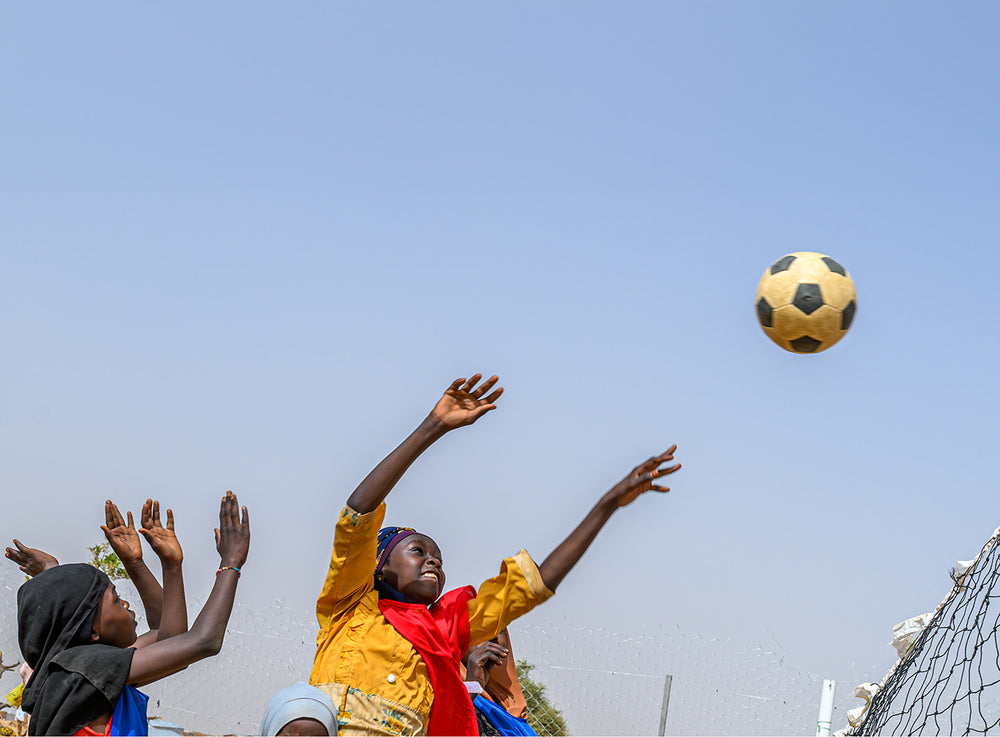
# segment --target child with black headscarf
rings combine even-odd
[[[135,687],[164,678],[220,651],[238,580],[249,549],[250,531],[246,507],[241,514],[235,495],[228,491],[220,506],[220,526],[215,531],[218,552],[222,560],[212,592],[189,631],[141,646],[137,645],[135,617],[106,574],[86,564],[74,564],[51,567],[24,584],[18,591],[18,637],[23,658],[34,671],[25,688],[21,707],[31,715],[28,734],[79,734],[90,735],[147,734],[146,697]],[[165,580],[164,599],[172,598],[172,586]]]

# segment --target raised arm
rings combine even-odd
[[[128,681],[132,685],[146,684],[177,672],[197,661],[216,654],[221,650],[226,627],[231,613],[241,569],[247,557],[250,540],[250,529],[247,509],[243,506],[241,522],[237,497],[230,491],[223,497],[220,507],[220,526],[215,531],[216,542],[221,561],[213,588],[204,606],[189,631],[136,650],[132,660]]]
[[[141,541],[134,524],[132,513],[127,511],[127,525],[116,505],[110,500],[106,500],[105,505],[106,523],[101,527],[112,549],[121,561],[129,577],[133,581],[141,600],[151,632],[155,632],[160,626],[163,597],[163,592],[160,584],[143,560]],[[143,646],[156,636],[143,635],[138,642],[138,646]]]
[[[5,556],[19,566],[20,570],[29,576],[33,577],[45,570],[59,565],[58,560],[53,556],[41,550],[27,547],[17,539],[13,539],[15,548],[6,547]]]
[[[359,513],[365,514],[373,511],[381,504],[404,473],[417,458],[438,439],[451,430],[474,423],[479,417],[496,408],[495,402],[503,392],[503,388],[499,387],[487,395],[499,379],[494,375],[477,387],[482,374],[476,374],[467,380],[463,378],[456,379],[446,391],[426,419],[394,450],[374,468],[349,497],[347,505]]]
[[[163,581],[162,602],[162,614],[156,640],[162,640],[186,632],[188,628],[186,602],[182,571],[183,552],[174,531],[174,520],[172,510],[167,508],[167,526],[163,527],[160,520],[160,506],[158,501],[147,499],[142,510],[140,534],[145,538],[160,560]]]
[[[656,485],[654,481],[660,477],[674,472],[680,468],[680,463],[661,468],[662,464],[672,460],[676,445],[672,445],[665,453],[650,459],[633,469],[631,473],[606,493],[577,527],[545,560],[538,569],[547,588],[553,591],[582,556],[599,532],[618,508],[628,505],[640,495],[651,490],[663,493],[668,492],[669,488]]]

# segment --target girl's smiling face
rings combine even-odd
[[[384,582],[401,593],[408,602],[430,605],[438,599],[444,588],[445,580],[440,549],[432,539],[424,535],[418,533],[410,535],[400,542],[390,553],[381,570],[381,575]]]
[[[106,589],[95,617],[91,638],[96,642],[124,648],[129,647],[136,642],[136,617],[129,607],[129,603],[119,597],[115,586],[112,582]]]

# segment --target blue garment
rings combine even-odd
[[[148,697],[133,686],[126,685],[117,702],[112,716],[111,735],[131,736],[136,735],[146,736],[149,732],[147,716],[147,707]]]
[[[520,735],[533,736],[538,735],[525,720],[512,716],[496,703],[477,694],[473,701],[474,707],[482,713],[501,735]]]

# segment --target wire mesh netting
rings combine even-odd
[[[552,702],[563,711],[570,734],[660,734],[664,706],[667,712],[662,734],[675,735],[737,734],[742,735],[789,734],[815,734],[822,677],[807,673],[790,664],[778,644],[744,646],[728,640],[687,635],[676,628],[660,627],[629,634],[569,625],[513,625],[511,635],[515,654],[535,665],[531,675],[544,682]],[[857,683],[851,675],[837,692],[833,719],[846,720],[846,710],[857,705],[850,689]],[[669,693],[664,691],[669,676]]]
[[[1000,545],[996,544],[1000,535],[995,533],[965,571],[954,576],[954,585],[932,616],[926,627],[916,636],[910,649],[888,673],[873,698],[864,719],[852,733],[860,735],[879,734],[983,734],[1000,731],[1000,651],[997,632],[1000,624],[1000,594],[997,585],[1000,574]]]
[[[567,624],[514,624],[510,629],[514,655],[531,666],[528,679],[543,689],[525,689],[530,709],[541,734],[660,734],[667,677],[671,676],[665,734],[814,734],[822,677],[808,674],[790,664],[779,646],[745,646],[729,641],[688,635],[675,628],[651,628],[631,635]],[[292,609],[279,602],[264,611],[236,604],[221,653],[159,682],[142,687],[150,697],[149,712],[154,724],[174,723],[192,731],[211,734],[255,734],[264,708],[271,694],[291,683],[308,678],[315,647],[316,622],[311,612]],[[16,632],[16,591],[25,578],[13,565],[0,568],[0,648],[5,666],[20,660]],[[846,710],[857,705],[849,689],[885,667],[845,675],[837,696],[834,721],[846,722]],[[0,688],[4,694],[20,682],[16,670],[0,674]],[[129,581],[120,581],[119,590],[128,601],[139,601]],[[192,620],[202,602],[190,601]]]

